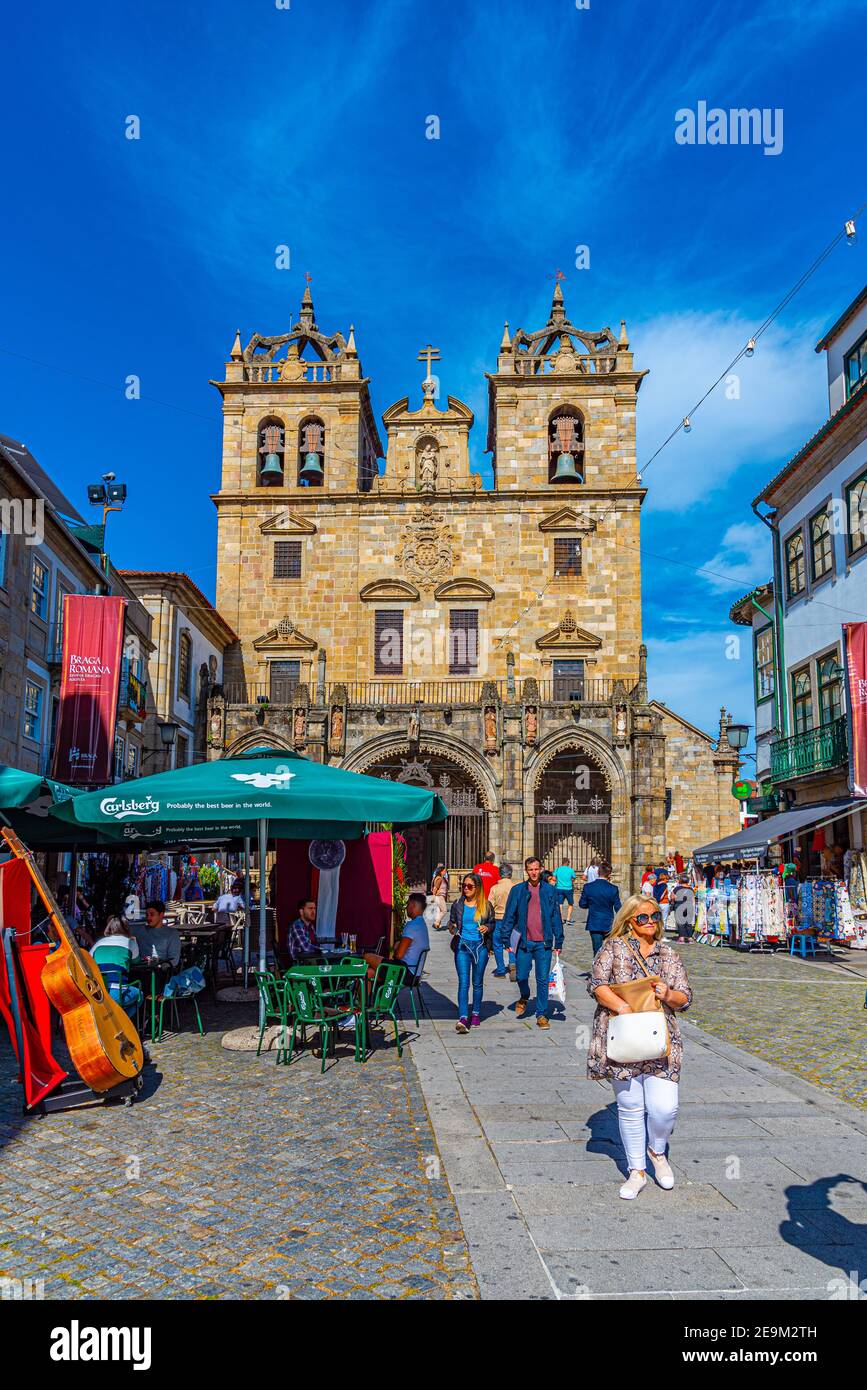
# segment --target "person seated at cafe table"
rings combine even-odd
[[[318,955],[321,950],[315,931],[316,913],[316,902],[309,898],[298,899],[297,910],[298,914],[287,930],[284,945],[292,962],[297,963]]]
[[[150,900],[146,906],[146,925],[142,926],[137,925],[132,928],[132,934],[137,942],[140,956],[144,960],[155,958],[169,963],[175,971],[179,968],[181,956],[181,942],[177,929],[164,923],[166,904],[160,900]]]
[[[232,884],[230,891],[222,893],[216,900],[214,904],[214,919],[217,925],[228,925],[230,918],[230,914],[236,912],[245,907],[244,888],[243,880],[235,880]]]
[[[137,985],[129,983],[128,976],[130,964],[140,956],[137,940],[131,935],[129,926],[123,917],[111,916],[107,920],[103,934],[95,943],[92,949],[93,959],[102,971],[107,969],[109,993],[130,1016],[134,1016],[137,1008],[143,997],[141,989]]]
[[[390,958],[392,962],[400,962],[405,966],[409,976],[413,976],[423,952],[430,949],[429,933],[424,914],[427,903],[426,895],[420,892],[410,893],[407,901],[406,918],[402,933],[393,950]],[[372,952],[363,954],[368,966],[368,979],[372,980],[378,966],[386,957]]]

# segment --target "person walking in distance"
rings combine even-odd
[[[507,969],[504,957],[504,947],[500,937],[498,928],[503,918],[509,894],[513,886],[512,869],[510,864],[504,862],[499,865],[499,879],[494,885],[488,897],[488,901],[494,913],[495,921],[492,944],[496,968],[494,972],[495,977],[501,978],[506,975]]]
[[[584,885],[579,902],[579,907],[587,910],[586,930],[590,933],[594,958],[600,949],[605,938],[611,929],[615,914],[622,906],[618,888],[610,882],[612,869],[610,864],[604,863],[599,866],[599,874],[596,880]]]
[[[696,916],[696,904],[695,893],[687,875],[683,874],[669,893],[669,908],[668,923],[673,925],[676,938],[681,943],[693,942]]]
[[[674,1185],[674,1176],[666,1154],[678,1110],[678,1089],[683,1057],[683,1043],[676,1016],[691,1004],[692,994],[684,964],[675,950],[663,939],[662,912],[651,898],[638,894],[629,897],[616,916],[610,934],[595,957],[587,987],[597,1006],[592,1025],[587,1074],[590,1079],[611,1081],[616,1095],[619,1128],[630,1176],[620,1188],[621,1199],[635,1199],[647,1184],[646,1160],[649,1153],[659,1187],[669,1191]],[[607,1035],[611,1015],[631,1012],[630,1006],[610,988],[647,978],[647,973],[654,977],[653,990],[662,1007],[669,1034],[670,1052],[654,1060],[626,1063],[610,1060],[607,1055]]]
[[[500,871],[497,867],[495,861],[496,857],[494,851],[489,850],[482,861],[473,868],[472,872],[481,877],[486,898],[490,899],[490,893],[500,876]]]
[[[455,1031],[465,1034],[470,1028],[480,1026],[480,1013],[483,1000],[483,979],[488,960],[494,917],[493,911],[487,901],[481,877],[476,874],[464,874],[461,887],[461,897],[452,904],[449,919],[449,930],[453,938],[452,946],[458,978],[458,1020]],[[472,979],[472,1013],[469,1009],[469,988]]]
[[[526,881],[514,886],[509,895],[500,928],[500,941],[507,944],[513,931],[517,932],[516,973],[520,994],[515,1017],[524,1017],[530,998],[529,978],[531,966],[535,969],[537,1027],[549,1029],[548,1012],[549,982],[553,950],[559,953],[563,943],[563,925],[556,889],[542,880],[543,868],[538,856],[529,856],[525,862]]]
[[[565,906],[565,924],[571,924],[573,916],[574,904],[574,887],[576,875],[576,871],[571,867],[569,858],[564,856],[561,863],[555,871],[555,887],[557,891],[562,917]]]
[[[448,876],[444,863],[440,862],[435,868],[431,882],[431,893],[437,914],[433,924],[435,930],[443,930],[444,920],[448,912],[448,893],[449,889]]]

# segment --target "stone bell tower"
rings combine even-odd
[[[636,469],[635,399],[645,372],[635,372],[624,322],[617,340],[609,327],[595,332],[578,329],[567,316],[559,271],[549,317],[544,327],[531,333],[519,328],[511,337],[506,323],[494,374],[489,374],[489,424],[487,450],[493,454],[497,490],[541,489],[561,492],[563,503],[572,503],[576,497],[634,484]]]

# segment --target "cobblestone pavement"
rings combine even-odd
[[[120,1105],[25,1119],[6,1031],[0,1041],[0,1279],[44,1280],[44,1297],[149,1298],[451,1299],[479,1296],[453,1198],[445,1179],[411,1057],[398,1060],[393,1044],[381,1047],[364,1066],[355,1065],[348,1042],[338,1047],[338,1063],[319,1076],[319,1059],[308,1056],[278,1069],[272,1057],[225,1051],[219,1044],[223,1030],[252,1022],[252,1007],[210,1005],[205,1012],[206,1036],[184,1033],[153,1048],[157,1066],[148,1069],[144,1095],[131,1108]]]
[[[687,1018],[707,1032],[743,1048],[822,1087],[841,1099],[867,1108],[867,1013],[864,1009],[867,980],[856,973],[864,968],[860,953],[839,953],[834,963],[819,960],[806,962],[781,954],[753,954],[697,945],[676,947],[684,958],[696,996]],[[576,912],[576,923],[567,933],[562,957],[582,971],[588,968],[591,957],[590,940]]]

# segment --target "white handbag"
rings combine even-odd
[[[668,1032],[665,1016],[662,1011],[630,1013],[612,1016],[609,1021],[606,1043],[606,1052],[609,1060],[620,1063],[634,1063],[656,1060],[666,1055],[669,1044]]]

